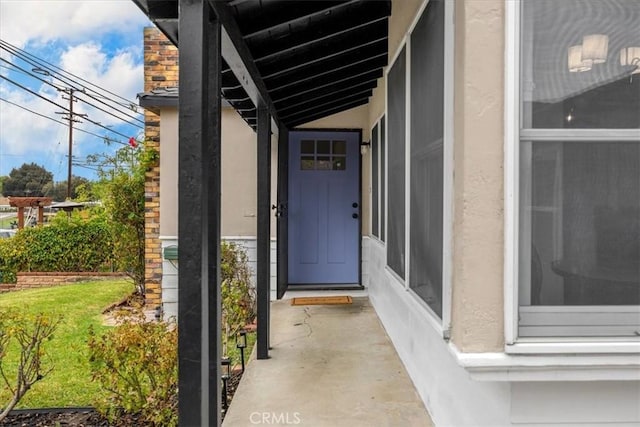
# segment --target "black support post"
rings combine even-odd
[[[179,197],[178,201],[179,283],[178,323],[179,333],[178,353],[179,359],[179,426],[219,426],[221,401],[220,378],[220,276],[219,272],[220,248],[220,175],[221,168],[220,97],[220,26],[206,0],[179,0],[180,57],[179,138]]]
[[[270,316],[269,312],[270,298],[270,240],[271,190],[271,119],[268,109],[259,105],[257,113],[257,270],[256,274],[257,288],[257,359],[265,359],[269,358],[269,328]]]

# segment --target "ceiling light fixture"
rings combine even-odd
[[[631,47],[627,47],[620,50],[620,66],[635,66],[635,68],[632,72],[632,74],[640,74],[640,46],[635,46]]]
[[[606,62],[608,51],[609,36],[602,34],[591,34],[583,37],[582,50],[582,55],[583,59],[594,61],[593,64],[600,64]]]
[[[583,52],[582,45],[577,45],[569,47],[568,52],[568,68],[570,72],[582,72],[591,70],[593,61],[589,59],[583,59]]]

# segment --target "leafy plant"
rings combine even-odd
[[[126,147],[118,150],[114,156],[93,159],[97,166],[100,179],[93,187],[93,191],[103,202],[102,214],[106,217],[112,235],[117,237],[114,241],[114,254],[117,270],[125,272],[133,279],[139,294],[144,295],[145,277],[145,174],[151,168],[157,165],[159,154],[157,150],[141,145],[140,148]]]
[[[42,313],[35,315],[22,314],[16,310],[6,310],[0,311],[0,376],[11,394],[10,401],[4,406],[4,410],[0,414],[0,422],[3,420],[35,383],[41,380],[54,369],[43,364],[46,354],[43,344],[52,338],[53,334],[61,320],[61,317],[53,317]],[[18,351],[18,361],[15,365],[5,363],[7,354],[12,351]]]
[[[255,318],[255,292],[251,284],[251,272],[248,262],[248,257],[243,248],[232,242],[221,242],[221,285],[223,340],[223,354],[227,355],[229,340],[234,338],[236,334]]]
[[[110,269],[113,261],[113,253],[114,243],[111,232],[107,224],[99,218],[86,220],[77,215],[68,218],[65,213],[61,213],[52,220],[51,226],[27,228],[20,230],[13,238],[0,240],[0,270],[3,274],[3,282],[15,281],[15,274],[20,271],[55,271],[64,272],[87,271],[97,271]]]
[[[117,419],[122,411],[131,414],[140,414],[144,420],[157,426],[177,426],[177,370],[178,366],[177,349],[177,330],[174,324],[165,322],[147,322],[142,312],[137,310],[132,312],[125,312],[118,317],[118,325],[99,337],[91,329],[88,343],[93,380],[98,381],[102,388],[108,391],[107,397],[96,402],[96,407],[112,420]]]

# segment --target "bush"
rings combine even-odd
[[[227,355],[227,348],[229,340],[234,338],[236,334],[255,318],[255,292],[251,285],[251,271],[248,265],[248,257],[244,249],[232,242],[221,242],[221,283],[223,342],[223,354]]]
[[[109,229],[104,221],[97,219],[84,220],[79,217],[67,218],[64,213],[54,219],[51,225],[44,227],[25,228],[19,231],[13,238],[0,240],[0,270],[3,274],[2,282],[15,282],[15,274],[20,271],[68,272],[85,271],[98,271],[110,268],[113,256],[113,241]]]
[[[31,315],[22,313],[15,310],[5,310],[0,310],[0,376],[11,395],[10,401],[1,407],[0,418],[0,423],[35,383],[43,379],[54,368],[45,366],[44,361],[46,354],[43,343],[51,339],[61,319],[44,314]]]
[[[124,414],[141,415],[143,420],[157,426],[177,426],[178,380],[177,329],[172,322],[147,322],[140,310],[118,317],[118,325],[101,336],[97,336],[94,331],[90,331],[89,348],[92,376],[109,395],[105,398],[95,403],[96,407],[113,421]],[[250,283],[251,272],[248,265],[248,257],[242,248],[232,243],[224,242],[222,246],[221,266],[224,355],[229,340],[255,317],[254,292]]]
[[[141,416],[143,420],[157,426],[177,426],[178,361],[177,354],[177,330],[174,325],[166,322],[146,322],[142,312],[136,311],[132,313],[120,316],[118,325],[101,336],[97,336],[91,329],[88,343],[93,380],[98,381],[102,388],[110,393],[105,398],[96,402],[96,408],[113,421],[124,413]]]

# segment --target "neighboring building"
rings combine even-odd
[[[640,45],[640,2],[624,0],[398,0],[392,2],[385,47],[384,76],[362,91],[367,101],[334,114],[319,112],[309,121],[297,122],[288,135],[288,160],[283,167],[278,131],[272,138],[272,189],[288,178],[288,206],[278,206],[288,227],[287,283],[303,288],[363,286],[437,426],[640,425]],[[255,247],[257,190],[255,122],[231,101],[222,111],[222,236]],[[144,89],[140,104],[160,112],[160,164],[159,204],[159,235],[163,247],[177,245],[177,91]],[[175,263],[167,259],[163,266],[163,297],[167,313],[176,299]],[[273,205],[283,205],[283,187],[279,197],[272,197]],[[293,106],[298,117],[305,118],[305,108]],[[281,251],[272,232],[272,252]],[[277,264],[271,267],[275,292]],[[258,1],[248,0],[240,5],[249,8]],[[286,113],[286,102],[277,108]]]

